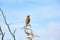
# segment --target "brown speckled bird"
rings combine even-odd
[[[30,22],[30,16],[29,14],[26,18],[26,28]]]

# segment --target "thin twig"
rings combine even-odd
[[[4,35],[2,31],[1,30],[2,36],[2,40],[4,40]]]
[[[16,28],[14,31],[14,35],[16,32]]]
[[[4,35],[2,31],[1,26],[0,27],[0,31],[2,36],[2,40],[4,40]]]
[[[6,25],[7,26],[9,31],[12,36],[13,36],[14,40],[16,40],[15,37],[15,36],[11,31],[9,24],[7,22],[3,12],[0,7],[0,10],[1,12]]]

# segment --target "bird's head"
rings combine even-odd
[[[26,16],[29,17],[30,17],[30,15]]]

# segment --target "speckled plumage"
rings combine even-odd
[[[29,14],[26,18],[26,28],[30,22],[30,18]]]

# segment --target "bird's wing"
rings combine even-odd
[[[30,22],[30,18],[28,16],[26,19],[26,24],[29,24]]]

